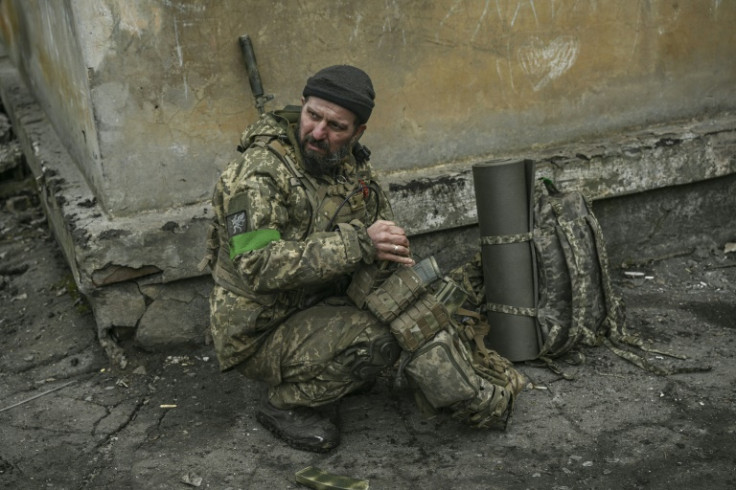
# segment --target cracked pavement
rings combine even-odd
[[[584,364],[564,367],[576,379],[567,382],[547,369],[529,365],[519,366],[535,386],[521,393],[507,431],[474,431],[441,416],[428,417],[418,411],[409,393],[394,390],[390,378],[382,378],[370,393],[346,398],[330,414],[338,419],[343,439],[339,449],[324,455],[291,450],[256,423],[253,413],[262,388],[234,372],[220,373],[210,345],[165,352],[142,352],[129,342],[124,344],[130,362],[125,370],[113,369],[97,342],[93,317],[84,300],[75,291],[68,268],[46,225],[29,180],[4,176],[1,185],[0,226],[0,487],[31,489],[173,489],[202,488],[223,489],[300,488],[293,475],[309,464],[337,474],[368,480],[374,489],[451,488],[475,489],[672,488],[732,488],[736,486],[736,374],[734,328],[736,321],[736,257],[717,242],[686,255],[666,257],[647,264],[649,279],[628,279],[618,268],[616,280],[625,295],[630,329],[654,340],[656,345],[689,356],[687,361],[669,360],[659,355],[648,356],[652,362],[695,367],[710,366],[710,371],[656,377],[618,358],[606,348],[587,349]]]

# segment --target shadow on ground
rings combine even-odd
[[[584,364],[564,367],[576,379],[568,381],[541,367],[520,365],[535,387],[522,393],[507,432],[473,431],[441,416],[429,418],[417,411],[410,394],[393,390],[391,380],[383,377],[371,393],[345,399],[335,412],[344,435],[341,447],[326,456],[289,449],[260,427],[252,415],[262,388],[233,372],[219,373],[211,347],[147,354],[127,345],[130,362],[127,370],[113,370],[96,341],[93,316],[76,290],[67,267],[48,230],[30,178],[15,173],[0,180],[0,305],[0,486],[6,488],[43,489],[297,488],[293,474],[308,465],[369,481],[374,489],[454,488],[470,489],[677,488],[736,488],[736,370],[734,341],[736,257],[723,251],[724,244],[646,263],[647,279],[631,280],[618,268],[615,277],[626,301],[630,328],[662,347],[689,357],[686,362],[650,355],[652,363],[711,367],[710,371],[656,377],[616,357],[606,348],[587,349]]]

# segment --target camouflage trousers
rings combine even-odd
[[[343,298],[329,298],[323,302],[294,314],[271,332],[255,354],[240,365],[240,369],[247,377],[265,382],[269,385],[268,399],[277,408],[287,408],[295,406],[317,406],[333,402],[373,380],[382,369],[393,364],[398,359],[400,349],[387,325],[383,324],[370,313],[359,309]]]

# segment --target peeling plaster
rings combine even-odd
[[[414,236],[474,224],[474,195],[468,170],[474,162],[524,153],[538,161],[539,171],[570,187],[581,187],[597,198],[648,190],[736,172],[734,120],[726,119],[724,132],[670,130],[618,140],[615,136],[652,123],[718,117],[733,109],[734,63],[731,40],[736,4],[719,1],[674,3],[662,0],[625,2],[510,0],[431,2],[384,1],[378,7],[368,2],[313,0],[288,9],[286,2],[271,3],[267,12],[253,10],[254,2],[71,0],[56,2],[1,1],[2,12],[21,12],[20,18],[0,20],[14,59],[30,69],[33,88],[41,95],[63,141],[79,168],[62,159],[63,147],[43,148],[36,133],[28,138],[31,165],[43,175],[40,181],[56,232],[84,293],[125,286],[118,282],[97,290],[95,285],[125,278],[163,285],[197,277],[209,197],[218,172],[235,153],[234,146],[244,126],[256,117],[236,39],[246,31],[254,36],[266,89],[276,94],[276,106],[294,101],[312,70],[338,59],[365,66],[375,80],[378,97],[366,142],[374,151],[374,167],[394,192],[396,216]],[[74,24],[45,35],[54,24],[51,16]],[[321,33],[310,27],[317,22],[326,27]],[[283,45],[299,45],[300,50],[284,50]],[[65,49],[73,58],[60,62]],[[42,4],[46,10],[25,8]]]

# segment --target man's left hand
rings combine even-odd
[[[391,261],[407,265],[414,265],[415,261],[411,257],[409,241],[403,228],[399,227],[394,222],[385,220],[378,220],[367,228],[367,232],[372,241],[377,253],[376,259]]]

